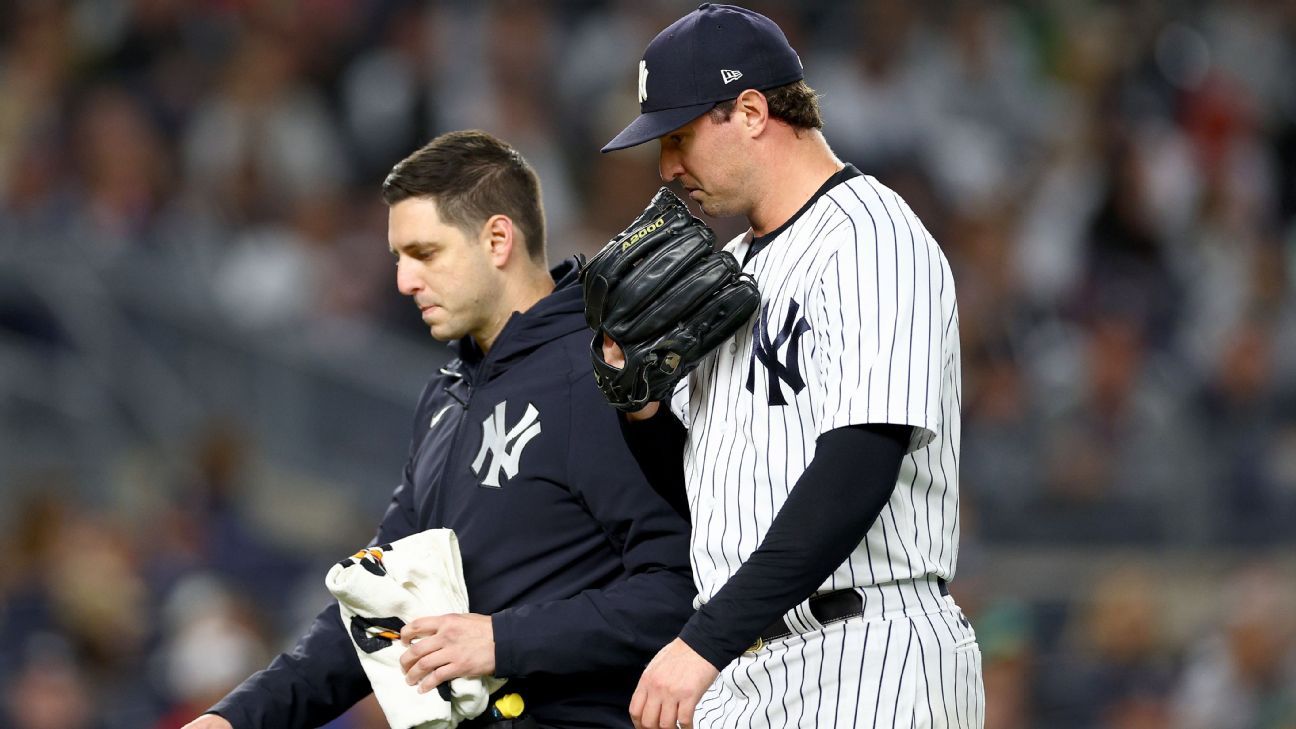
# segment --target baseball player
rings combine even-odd
[[[699,592],[696,612],[675,640],[659,651],[641,678],[630,708],[638,727],[981,727],[985,721],[980,656],[973,629],[947,591],[957,564],[959,531],[960,347],[954,283],[944,254],[910,208],[892,191],[835,156],[824,139],[815,93],[804,83],[801,61],[772,20],[743,8],[705,3],[655,36],[638,64],[641,114],[602,149],[605,153],[658,139],[660,176],[678,183],[709,216],[745,215],[751,230],[725,245],[760,288],[760,306],[748,325],[700,362],[687,381],[686,400],[675,412],[657,402],[633,413],[627,426],[636,452],[651,460],[682,456],[682,471],[653,484],[661,490],[683,489],[692,521],[691,560]],[[608,336],[600,356],[615,367],[634,367],[633,352]]]
[[[533,170],[512,147],[483,132],[455,132],[441,136],[396,165],[383,184],[397,287],[415,303],[435,339],[456,343],[458,358],[430,380],[418,403],[408,461],[373,542],[387,544],[431,528],[452,528],[457,535],[471,614],[427,615],[402,625],[400,665],[408,683],[428,692],[457,677],[492,675],[510,679],[502,691],[520,696],[523,705],[460,725],[465,729],[630,726],[626,708],[643,665],[683,625],[695,594],[687,560],[687,523],[649,487],[593,381],[576,258],[547,269],[539,183]],[[371,692],[353,644],[376,639],[347,630],[334,603],[323,611],[293,649],[250,678],[188,729],[290,729],[323,725]]]

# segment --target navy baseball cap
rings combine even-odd
[[[803,66],[780,28],[766,16],[732,5],[705,3],[666,28],[650,42],[639,65],[638,95],[642,113],[601,150],[606,152],[632,147],[663,136],[701,116],[720,102],[735,98],[745,89],[767,90],[803,79]]]

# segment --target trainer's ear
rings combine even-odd
[[[487,219],[481,230],[481,240],[493,265],[498,268],[503,268],[515,254],[523,254],[523,241],[519,238],[520,233],[508,216],[501,214],[496,214]]]

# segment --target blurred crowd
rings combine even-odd
[[[975,556],[996,550],[1123,545],[1148,558],[1163,550],[1225,550],[1227,582],[1190,588],[1143,562],[1113,568],[1055,600],[964,594],[985,650],[990,727],[1155,727],[1289,729],[1296,726],[1296,581],[1290,563],[1259,558],[1296,545],[1296,84],[1296,5],[1278,0],[1191,2],[821,0],[750,3],[783,26],[821,96],[828,139],[840,156],[902,193],[948,254],[958,287],[964,358],[962,487],[968,583],[1001,585],[1010,578]],[[640,210],[658,184],[653,147],[604,156],[596,150],[634,115],[637,55],[654,33],[692,7],[680,0],[431,2],[324,0],[18,0],[0,3],[0,253],[55,261],[54,270],[150,270],[157,289],[249,332],[319,331],[342,347],[376,328],[426,340],[407,303],[396,297],[378,186],[391,165],[437,132],[483,128],[515,144],[541,175],[552,259],[594,252]],[[0,487],[0,524],[10,568],[0,572],[0,729],[172,728],[274,654],[323,601],[322,571],[337,556],[295,546],[247,517],[246,432],[207,432],[194,447],[186,479],[145,519],[125,517],[111,500],[91,506],[60,497],[56,475]],[[37,337],[19,299],[0,295],[0,325]],[[382,498],[338,542],[363,544]],[[370,707],[337,723],[352,729],[382,725]],[[735,220],[714,220],[722,236],[739,232]]]

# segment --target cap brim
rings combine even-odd
[[[705,102],[700,104],[642,113],[600,150],[604,153],[632,147],[656,139],[684,126],[708,111],[715,106],[716,102]]]

